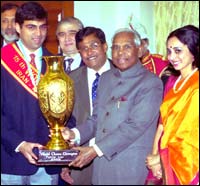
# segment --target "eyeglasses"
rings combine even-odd
[[[119,45],[114,44],[114,46],[113,44],[111,48],[113,52],[117,52],[122,49],[123,50],[129,50],[134,49],[132,48],[136,46],[133,44],[125,44],[121,46]]]
[[[97,50],[100,46],[101,44],[97,42],[92,42],[94,43],[90,43],[89,46],[84,46],[79,49],[79,51],[84,52],[90,51],[89,50],[89,49],[93,50]]]

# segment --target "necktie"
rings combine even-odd
[[[36,78],[37,74],[37,72],[36,74],[32,68],[31,67],[31,71],[30,74],[31,72],[30,76],[32,77],[31,80],[34,86],[33,90],[34,90],[35,93],[37,90],[36,86],[37,76]],[[33,54],[30,54],[30,58],[31,58],[30,64],[36,69],[37,69],[35,61],[35,54],[31,53]]]
[[[31,58],[30,64],[36,68],[35,58],[35,54],[31,53],[33,54],[30,54],[30,58]]]
[[[94,81],[93,80],[92,89],[92,102],[96,99],[97,93],[98,82],[99,80],[100,75],[97,73],[96,72],[96,77]]]
[[[73,58],[69,58],[63,61],[66,63],[67,61],[68,64],[66,69],[66,73],[67,73],[71,72],[71,65],[74,60]]]

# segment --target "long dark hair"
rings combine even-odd
[[[167,42],[171,37],[177,37],[183,44],[187,45],[187,46],[189,50],[192,54],[194,56],[194,60],[193,65],[194,66],[199,68],[199,28],[196,27],[192,25],[186,25],[171,32],[167,38]]]

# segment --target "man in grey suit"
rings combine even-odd
[[[163,88],[162,81],[156,76],[144,68],[138,58],[140,50],[141,41],[140,37],[136,31],[128,29],[117,30],[112,41],[112,59],[115,67],[103,74],[99,82],[97,96],[94,106],[92,116],[88,118],[86,122],[72,129],[64,128],[62,133],[65,140],[75,140],[78,144],[82,144],[95,136],[95,144],[87,147],[73,147],[80,150],[79,156],[69,164],[69,166],[82,167],[93,160],[93,171],[92,184],[97,185],[144,185],[148,171],[145,165],[145,158],[151,149],[153,139],[157,126],[157,122],[159,114],[159,109],[162,99]]]
[[[85,65],[71,72],[69,75],[74,81],[75,91],[75,103],[73,111],[73,117],[75,118],[78,125],[86,121],[87,117],[92,114],[93,107],[92,92],[92,85],[95,80],[97,72],[101,77],[101,74],[108,70],[112,67],[111,61],[107,57],[107,51],[108,47],[106,42],[106,38],[104,33],[101,29],[93,27],[85,27],[79,31],[76,35],[76,44],[80,54],[81,58]],[[64,180],[71,184],[78,185],[91,185],[92,177],[92,163],[82,168],[71,169],[69,174],[69,168],[64,168],[61,175]],[[71,125],[69,122],[74,120],[69,119],[68,126]],[[88,143],[84,143],[83,146],[88,146]],[[94,140],[94,139],[90,141],[90,145]]]

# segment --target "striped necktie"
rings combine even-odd
[[[99,78],[100,77],[99,73],[96,73],[96,77],[94,81],[93,80],[92,89],[92,103],[96,98],[97,94],[97,90]]]
[[[30,56],[31,60],[30,63],[33,67],[37,69],[36,67],[35,58],[35,54],[31,53]]]
[[[64,62],[66,63],[67,61],[67,65],[66,72],[67,74],[71,72],[71,65],[74,60],[73,58],[67,58],[69,59],[65,59]]]

